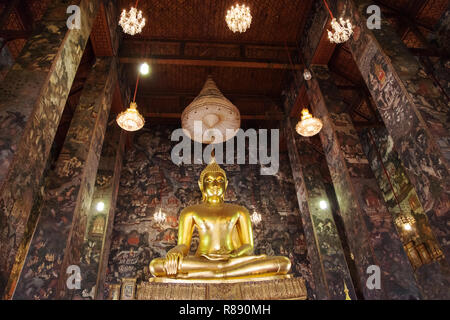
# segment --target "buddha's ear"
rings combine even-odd
[[[202,193],[203,193],[203,189],[201,181],[199,179],[198,184],[199,188]]]

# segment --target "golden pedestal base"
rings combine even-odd
[[[282,300],[286,299],[305,300],[307,295],[305,284],[303,278],[294,278],[289,275],[283,276],[276,276],[256,278],[250,278],[223,280],[182,280],[166,278],[153,278],[148,282],[137,285],[136,300]]]

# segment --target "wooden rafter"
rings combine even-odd
[[[287,57],[286,50],[294,53],[297,51],[297,47],[290,44],[282,45],[278,45],[258,43],[247,43],[216,41],[199,41],[193,40],[159,39],[155,38],[149,39],[141,39],[125,39],[121,47],[120,58],[120,62],[125,63],[137,63],[145,61],[155,64],[181,65],[190,66],[217,67],[251,68],[272,69],[294,69],[299,70],[303,67],[299,64],[291,65]],[[257,52],[256,57],[254,52]]]
[[[158,97],[178,97],[193,98],[197,96],[199,92],[189,91],[147,91],[144,93],[140,93],[137,97],[144,99]],[[246,94],[230,92],[222,92],[228,99],[233,100],[256,100],[260,101],[263,100],[273,102],[280,100],[280,97],[275,95]]]
[[[241,114],[240,118],[243,120],[256,120],[267,121],[282,120],[285,118],[284,113],[278,112],[272,112],[274,113],[260,114]],[[180,119],[181,117],[181,113],[174,113],[176,112],[171,113],[149,112],[143,112],[143,116],[147,118],[159,118]]]
[[[258,48],[269,49],[286,50],[286,45],[289,50],[298,50],[296,44],[291,42],[283,43],[268,43],[247,41],[245,42],[239,41],[235,41],[227,40],[229,41],[217,40],[212,39],[207,41],[203,39],[180,39],[160,38],[156,37],[146,38],[141,37],[135,38],[126,35],[124,38],[123,43],[125,46],[130,45],[136,45],[143,44],[147,45],[156,44],[184,44],[182,45],[191,44],[196,44],[198,43],[214,45],[231,46],[240,46],[245,48],[250,47],[254,47]]]
[[[402,19],[402,22],[406,22],[407,23],[406,27],[409,28],[410,25],[416,25],[421,27],[429,31],[433,31],[431,27],[421,22],[407,14],[398,10],[398,9],[378,0],[375,0],[375,3],[391,12],[389,13],[384,13],[385,15],[394,17]],[[416,8],[415,9],[414,15],[418,15],[416,14],[426,5],[427,1],[424,1],[422,5]]]
[[[223,67],[246,68],[271,69],[290,69],[301,70],[302,66],[297,64],[297,65],[292,66],[288,63],[281,63],[272,61],[268,62],[264,61],[259,61],[256,59],[241,60],[219,59],[213,59],[199,58],[197,59],[184,57],[170,57],[162,56],[151,58],[137,58],[120,56],[119,61],[125,64],[135,64],[145,62],[150,64],[173,65],[195,66],[212,67]]]
[[[7,40],[8,41],[18,39],[26,39],[31,36],[31,32],[26,30],[0,30],[0,37]]]
[[[3,29],[6,25],[11,14],[15,9],[18,4],[19,4],[20,0],[11,0],[13,1],[8,1],[0,16],[0,29]]]
[[[29,1],[27,0],[20,0],[15,9],[16,14],[18,15],[26,31],[27,30],[33,30],[34,26],[34,22],[30,11],[29,5]]]

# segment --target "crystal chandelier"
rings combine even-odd
[[[140,129],[144,126],[145,122],[144,118],[137,109],[137,105],[135,101],[140,77],[140,74],[148,74],[149,70],[149,66],[145,63],[141,65],[140,70],[137,77],[134,95],[133,100],[130,104],[130,107],[126,111],[122,112],[117,116],[116,120],[119,126],[123,129],[127,131],[136,131]]]
[[[296,126],[296,132],[301,135],[306,137],[310,137],[315,135],[320,132],[320,131],[322,127],[322,121],[319,119],[314,117],[309,113],[308,109],[304,108],[302,111],[301,121],[298,122]]]
[[[122,28],[124,32],[128,34],[133,35],[140,33],[145,25],[145,18],[143,18],[141,10],[137,10],[138,1],[136,1],[135,7],[131,7],[128,12],[125,8],[122,12],[120,17],[119,24]]]
[[[228,26],[231,31],[243,33],[249,28],[252,21],[252,17],[250,12],[250,8],[244,5],[236,4],[236,7],[232,6],[227,12],[225,19]]]
[[[165,222],[166,218],[166,214],[162,212],[162,210],[160,207],[159,211],[155,212],[153,216],[155,221],[160,224],[161,223]]]
[[[339,22],[334,17],[332,13],[327,4],[326,0],[324,0],[325,5],[332,19],[331,24],[333,31],[327,30],[328,31],[328,35],[330,42],[335,43],[341,43],[345,42],[349,39],[353,32],[353,27],[349,20],[345,20],[341,17],[340,19],[339,17]]]
[[[254,209],[253,213],[250,218],[251,218],[252,223],[256,225],[258,225],[262,220],[261,214],[257,213]]]
[[[327,30],[328,32],[328,36],[331,42],[337,43],[341,43],[345,42],[349,39],[353,32],[352,27],[353,29],[353,27],[349,20],[345,20],[341,17],[338,22],[335,18],[332,19],[331,24],[333,31]]]

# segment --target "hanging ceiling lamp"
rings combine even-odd
[[[298,122],[296,126],[296,132],[301,135],[306,137],[310,137],[315,135],[320,132],[320,131],[322,127],[322,121],[319,119],[314,117],[309,113],[308,109],[304,108],[302,111],[301,121]]]
[[[353,32],[353,27],[349,20],[345,20],[341,17],[338,22],[334,17],[326,1],[327,0],[324,0],[325,5],[332,19],[331,24],[333,31],[327,30],[328,31],[328,35],[330,42],[335,43],[341,43],[345,42],[349,39]]]
[[[233,33],[238,32],[242,33],[246,31],[250,26],[252,21],[252,17],[250,12],[250,8],[248,6],[236,4],[236,7],[232,6],[227,12],[225,19],[227,24],[229,28]]]
[[[145,122],[144,118],[137,109],[137,105],[135,101],[141,72],[143,75],[148,74],[149,70],[149,66],[145,63],[140,67],[140,71],[138,74],[135,89],[133,100],[134,101],[130,103],[130,107],[125,111],[121,113],[117,116],[116,120],[119,126],[123,129],[127,131],[136,131],[140,129],[144,126]]]
[[[211,76],[208,76],[203,88],[199,94],[184,110],[181,117],[182,127],[186,135],[192,140],[198,142],[208,144],[213,143],[220,143],[234,137],[240,127],[240,112],[220,91],[217,87]],[[214,129],[220,132],[222,136],[208,136],[208,129]],[[201,130],[194,130],[195,124],[201,124]],[[197,132],[202,134],[195,134]]]
[[[139,0],[137,0],[134,8],[132,6],[128,12],[125,8],[122,12],[119,23],[125,33],[133,35],[140,33],[145,25],[146,19],[142,16],[142,12],[140,9],[138,12],[137,8]]]

